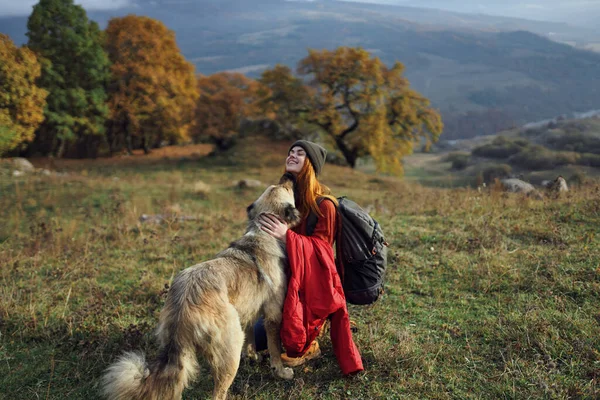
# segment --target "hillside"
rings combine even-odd
[[[427,185],[448,187],[469,185],[475,186],[484,182],[491,183],[494,178],[517,177],[537,185],[546,180],[553,179],[561,175],[574,185],[600,177],[600,116],[578,120],[560,119],[531,127],[522,127],[500,132],[494,135],[481,136],[473,139],[442,142],[429,154],[418,153],[408,156],[404,160],[407,178]]]
[[[544,202],[467,189],[445,190],[423,186],[327,164],[321,178],[337,195],[347,195],[369,209],[381,223],[390,246],[385,296],[371,307],[351,306],[349,311],[359,330],[353,334],[367,370],[351,379],[341,376],[328,335],[321,342],[323,357],[295,370],[295,380],[283,381],[272,377],[267,356],[259,364],[243,360],[232,388],[232,399],[335,399],[576,398],[598,398],[600,336],[596,335],[600,302],[600,236],[594,235],[600,220],[596,186],[577,188],[562,199]],[[244,232],[247,207],[261,194],[263,187],[240,189],[233,182],[247,177],[267,183],[277,182],[288,143],[278,144],[252,139],[226,156],[185,158],[176,152],[182,158],[136,163],[135,158],[111,164],[101,160],[54,160],[61,175],[34,174],[0,179],[0,383],[3,398],[99,399],[98,382],[103,370],[124,351],[142,350],[151,358],[157,354],[154,329],[173,275],[185,268],[213,257]],[[208,398],[213,386],[203,359],[198,379],[184,393],[184,398]],[[170,215],[163,223],[143,223],[140,215]]]
[[[478,0],[344,0],[349,1],[419,7],[465,13],[477,13],[481,15],[500,16],[509,17],[506,22],[510,23],[509,19],[527,19],[531,22],[541,21],[540,25],[547,21],[564,22],[577,27],[582,31],[598,31],[598,26],[596,22],[600,17],[600,3],[593,1],[575,3],[558,0],[546,0],[542,3],[534,1],[525,3],[519,0],[510,0],[482,2]],[[547,32],[558,32],[553,29]]]
[[[497,17],[453,13],[436,10],[332,1],[314,2],[296,2],[265,0],[250,3],[238,0],[218,2],[213,0],[172,2],[164,1],[143,2],[136,8],[105,12],[91,12],[90,16],[104,25],[110,16],[133,12],[158,18],[175,31],[183,52],[196,66],[199,73],[208,74],[223,70],[239,71],[255,77],[278,62],[293,66],[306,54],[306,48],[333,48],[339,46],[362,46],[390,64],[398,59],[407,66],[406,74],[415,88],[427,96],[442,113],[446,126],[444,137],[448,139],[490,134],[531,121],[575,111],[585,111],[599,108],[600,54],[579,50],[526,31],[530,30],[544,35],[550,31],[565,35],[578,30],[565,24],[539,22]],[[18,23],[14,20],[0,23],[1,29],[23,39],[25,19]],[[13,31],[21,25],[21,32]]]

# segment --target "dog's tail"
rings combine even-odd
[[[196,357],[196,350],[199,346],[194,326],[198,316],[188,298],[189,282],[180,280],[174,284],[169,293],[166,304],[161,313],[157,334],[160,344],[160,350],[157,359],[147,364],[142,353],[126,353],[108,368],[102,379],[102,391],[105,397],[110,400],[179,400],[183,391],[194,379],[199,368]]]
[[[110,400],[173,400],[180,399],[183,391],[196,374],[198,366],[194,354],[185,355],[172,348],[164,348],[156,361],[148,365],[143,354],[132,352],[125,353],[113,364],[108,368],[102,380],[102,390],[105,397]]]
[[[108,368],[102,380],[102,390],[105,397],[110,400],[173,400],[180,399],[183,391],[194,378],[198,369],[196,358],[194,352],[182,352],[174,345],[170,345],[163,348],[160,353],[158,359],[148,365],[143,354],[132,352],[125,353],[113,364]]]

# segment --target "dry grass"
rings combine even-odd
[[[593,398],[599,396],[600,340],[597,333],[600,316],[599,185],[588,185],[555,201],[536,201],[522,197],[465,189],[443,190],[327,165],[322,179],[338,195],[347,195],[374,210],[374,215],[383,225],[391,246],[386,296],[372,307],[350,307],[351,316],[360,326],[355,336],[367,368],[365,373],[350,379],[340,376],[329,339],[323,343],[324,357],[305,368],[298,368],[293,382],[274,380],[265,361],[258,365],[243,363],[233,388],[233,398],[336,398],[485,398]],[[135,164],[77,163],[60,165],[70,175],[59,177],[0,178],[0,385],[4,398],[97,399],[97,379],[108,364],[124,350],[142,349],[152,354],[155,350],[152,333],[171,278],[181,269],[211,257],[244,231],[245,208],[263,189],[237,189],[231,183],[245,177],[268,183],[278,181],[288,143],[280,143],[256,159],[265,142],[253,139],[225,156]],[[212,385],[205,371],[183,398],[208,398]],[[195,217],[189,222],[171,218],[158,225],[139,223],[140,214],[169,214]],[[202,181],[210,190],[196,190],[195,183]]]
[[[207,155],[213,150],[213,146],[208,144],[193,144],[182,146],[168,146],[152,150],[149,154],[144,154],[143,150],[137,149],[130,155],[124,152],[113,157],[101,157],[93,160],[87,159],[70,159],[40,158],[31,158],[30,161],[36,168],[48,168],[54,170],[74,170],[80,168],[93,169],[105,166],[125,166],[129,165],[134,166],[159,163],[163,164],[176,163],[182,161],[193,160],[197,160]]]

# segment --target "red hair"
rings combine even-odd
[[[317,198],[324,197],[333,201],[336,206],[338,205],[337,199],[331,195],[330,189],[326,186],[321,184],[317,179],[314,168],[308,157],[307,157],[301,170],[296,178],[295,193],[296,208],[299,210],[303,219],[309,215],[310,211],[314,212],[318,216],[323,216],[319,209],[317,202]]]

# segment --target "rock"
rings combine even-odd
[[[255,188],[259,187],[262,188],[265,186],[262,182],[258,180],[248,179],[239,180],[236,184],[237,187],[241,189],[246,188]]]
[[[541,193],[538,190],[534,190],[527,193],[527,197],[528,197],[535,200],[543,200],[544,198],[543,194]]]
[[[13,165],[16,169],[22,172],[27,173],[34,172],[35,168],[27,159],[23,158],[18,158],[18,157],[12,159]]]
[[[550,187],[552,189],[557,192],[567,192],[569,191],[568,186],[566,181],[562,176],[558,176],[554,181]]]
[[[18,177],[24,175],[24,172],[18,170],[14,170],[12,174],[14,177]]]
[[[198,181],[194,183],[193,190],[194,193],[200,196],[206,196],[211,190],[211,186],[202,181]]]
[[[547,191],[552,197],[556,198],[560,196],[560,195],[569,191],[569,189],[566,181],[562,176],[558,176],[556,179],[545,186]]]
[[[152,215],[142,214],[138,220],[142,223],[159,224],[163,222],[164,220],[164,216],[160,215]]]
[[[534,186],[530,184],[519,179],[513,178],[507,179],[501,179],[500,182],[503,188],[506,192],[517,193],[522,193],[527,194],[535,190]]]
[[[50,170],[46,169],[41,169],[40,172],[43,175],[48,176],[52,175],[52,172]]]

